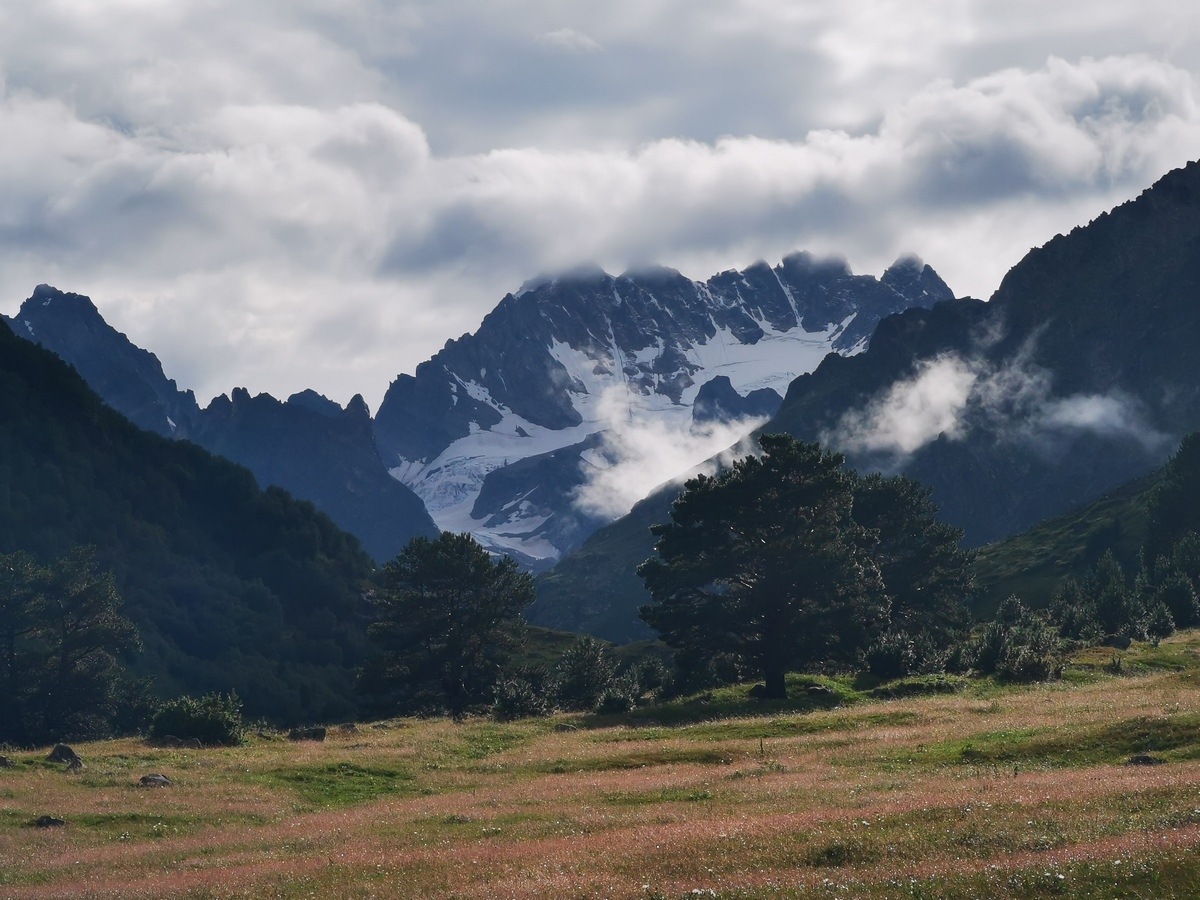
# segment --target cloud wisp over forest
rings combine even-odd
[[[1164,172],[1200,154],[1200,14],[1177,2],[1028,3],[943,0],[922,4],[663,0],[587,5],[538,2],[385,3],[380,0],[126,1],[101,7],[81,2],[0,5],[0,310],[11,314],[41,281],[92,296],[107,319],[162,358],[167,372],[204,399],[238,385],[283,396],[310,386],[342,402],[360,391],[374,408],[390,380],[478,322],[503,295],[538,275],[593,261],[614,272],[654,262],[697,278],[801,249],[845,255],[856,271],[878,274],[901,252],[914,251],[935,267],[957,293],[986,297],[1027,250],[1133,196]]]

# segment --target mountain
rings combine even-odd
[[[95,545],[100,566],[114,573],[128,615],[140,628],[144,649],[132,662],[135,674],[152,676],[159,695],[237,690],[249,714],[283,722],[336,720],[354,715],[354,668],[367,654],[365,603],[360,595],[371,565],[356,541],[308,503],[295,500],[279,488],[260,490],[250,472],[189,442],[170,440],[139,428],[104,403],[69,366],[51,352],[19,337],[0,321],[0,554],[23,550],[48,563],[80,544]]]
[[[650,486],[687,468],[773,414],[794,374],[810,370],[830,351],[852,355],[864,349],[879,319],[913,305],[927,305],[953,296],[939,276],[914,257],[902,257],[879,278],[853,275],[843,262],[797,253],[773,268],[763,263],[694,283],[670,269],[655,269],[614,277],[594,269],[533,283],[503,299],[475,333],[452,341],[413,374],[393,381],[373,422],[360,396],[343,409],[310,389],[282,401],[237,389],[202,408],[165,375],[158,359],[107,324],[88,298],[40,285],[10,322],[15,332],[52,350],[74,365],[106,402],[141,426],[164,436],[188,439],[250,468],[261,484],[276,484],[315,504],[353,534],[378,562],[392,558],[410,538],[442,529],[473,532],[487,547],[516,556],[527,568],[542,570],[640,497],[628,484],[616,499],[596,480],[622,481],[630,468]],[[649,429],[676,451],[654,469],[628,451]]]
[[[451,341],[412,375],[399,375],[389,388],[373,423],[377,447],[392,474],[419,494],[441,529],[470,532],[491,548],[518,556],[535,570],[552,562],[617,513],[581,502],[580,494],[595,473],[629,462],[623,442],[643,427],[656,427],[686,443],[714,422],[730,422],[773,411],[785,386],[798,373],[811,370],[830,351],[852,356],[865,349],[879,320],[909,306],[927,306],[954,296],[932,269],[913,257],[902,258],[880,278],[852,274],[844,262],[797,253],[774,267],[761,263],[696,283],[665,267],[614,277],[597,269],[583,269],[560,278],[531,283],[504,298],[475,333]],[[711,448],[660,477],[672,477],[718,448]]]
[[[379,563],[392,559],[415,536],[436,536],[437,529],[417,495],[389,476],[374,446],[369,409],[357,394],[344,409],[313,391],[295,394],[282,403],[266,393],[252,397],[243,389],[234,389],[231,397],[219,396],[198,416],[191,439],[208,450],[247,466],[263,484],[277,484],[326,513],[343,529],[358,536],[365,550]]]
[[[943,519],[964,528],[966,543],[977,546],[1025,530],[1043,519],[1084,504],[1152,470],[1166,459],[1183,434],[1200,427],[1200,372],[1194,362],[1200,340],[1200,164],[1193,163],[1167,175],[1137,198],[1031,252],[1009,272],[989,302],[960,298],[904,311],[881,321],[867,349],[853,356],[831,355],[792,382],[777,414],[761,431],[784,432],[846,452],[852,467],[905,473],[930,485]],[[619,623],[597,633],[622,639],[645,634],[635,612],[646,596],[633,570],[653,549],[646,523],[665,520],[672,494],[670,489],[646,500],[637,514],[610,525],[540,578],[534,621],[570,629],[592,622]]]
[[[214,399],[206,409],[199,408],[191,391],[182,391],[165,375],[158,359],[107,324],[89,298],[40,284],[10,322],[15,332],[47,348],[74,366],[104,401],[141,427],[167,437],[185,438],[249,468],[261,485],[276,485],[315,504],[342,528],[357,536],[368,553],[380,563],[392,558],[416,535],[434,536],[438,531],[419,498],[389,475],[375,448],[370,413],[358,395],[344,409],[313,391],[300,392],[283,403],[265,393],[252,398],[243,388]]]
[[[12,319],[5,319],[15,333],[47,348],[71,364],[102,399],[139,427],[166,437],[187,437],[200,411],[193,393],[179,390],[175,382],[167,378],[158,359],[154,354],[136,346],[105,322],[90,299],[78,294],[63,292],[44,284],[38,286]]]

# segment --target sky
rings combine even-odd
[[[1200,156],[1200,8],[1179,0],[654,0],[441,0],[413,4],[372,0],[0,0],[0,311],[12,315],[39,282],[90,296],[108,321],[160,357],[167,373],[204,402],[237,386],[281,397],[311,387],[344,404],[357,392],[375,409],[390,382],[478,323],[504,295],[536,277],[595,262],[614,274],[653,262],[698,279],[800,249],[844,257],[855,271],[878,275],[901,253],[917,253],[960,295],[987,297],[1027,251],[1141,192],[1165,172]]]

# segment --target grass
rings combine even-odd
[[[1158,481],[1158,472],[1123,485],[1090,504],[1046,520],[1015,536],[979,548],[976,563],[977,614],[987,620],[1001,601],[1013,594],[1037,608],[1045,608],[1059,583],[1069,575],[1080,579],[1097,563],[1105,550],[1112,549],[1128,575],[1137,570],[1139,550],[1144,540],[1147,521],[1146,500]]]
[[[1078,653],[1064,682],[1027,686],[926,678],[882,685],[866,679],[790,679],[790,699],[767,704],[748,698],[745,687],[723,689],[621,717],[574,716],[506,723],[397,720],[331,731],[326,742],[298,744],[256,734],[242,747],[198,750],[153,749],[132,738],[77,746],[88,767],[74,775],[43,761],[46,751],[3,751],[18,764],[0,771],[0,896],[7,898],[260,897],[437,898],[717,898],[1200,897],[1200,774],[1200,634],[1186,632],[1156,647],[1133,645],[1114,668],[1111,649]],[[138,777],[160,771],[176,782],[171,788],[142,788]],[[32,824],[47,813],[67,820],[64,828],[40,829]],[[1162,758],[1161,766],[1124,765],[1140,752]],[[832,689],[829,695],[807,694],[814,680]]]

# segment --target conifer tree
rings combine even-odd
[[[856,522],[852,516],[854,480],[843,468],[844,457],[784,435],[761,436],[762,455],[740,459],[720,475],[691,478],[671,510],[672,523],[656,526],[658,556],[647,560],[638,570],[655,602],[641,608],[641,615],[670,646],[704,654],[734,654],[763,676],[768,697],[785,697],[785,675],[788,670],[853,659],[888,622],[889,603],[873,550],[878,542],[876,534]]]
[[[403,712],[447,711],[456,716],[492,702],[494,687],[524,625],[519,615],[535,600],[532,576],[521,572],[509,556],[496,561],[470,535],[445,532],[435,539],[417,537],[383,568],[377,600],[378,617],[368,631],[382,653],[361,672],[360,689],[375,697],[380,708]]]

